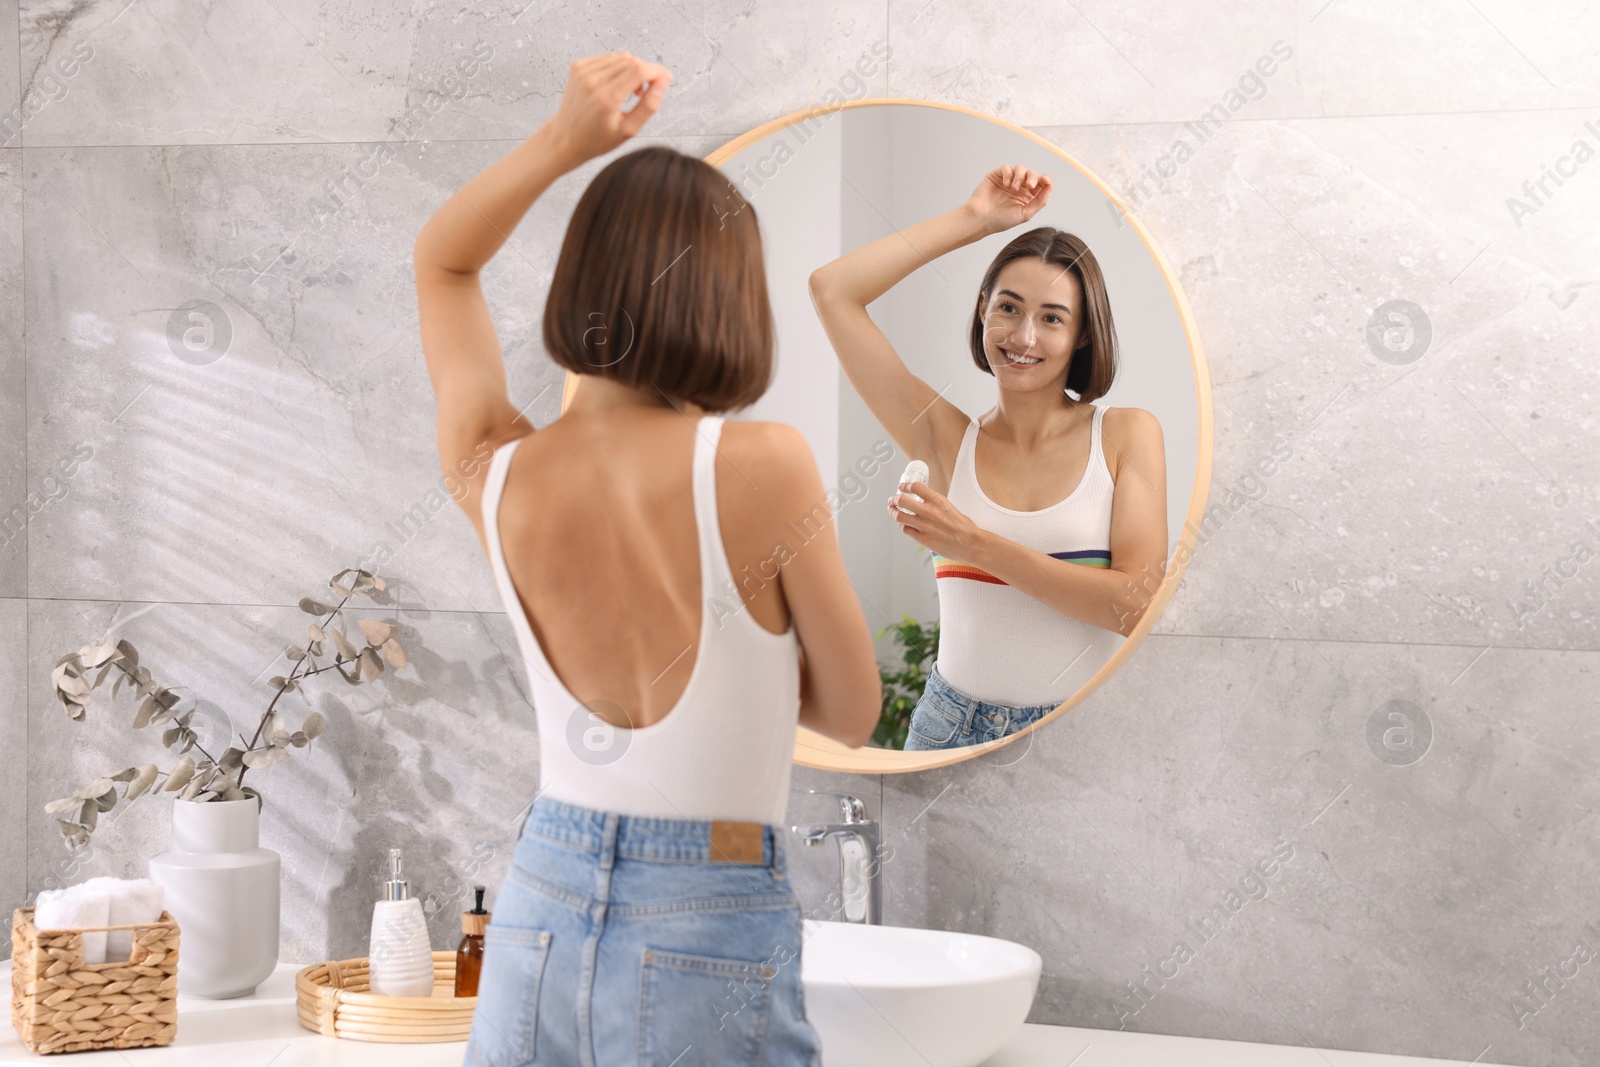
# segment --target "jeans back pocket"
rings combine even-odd
[[[776,968],[769,963],[646,949],[642,958],[639,1012],[639,1064],[643,1067],[687,1067],[700,1064],[733,1067],[756,1067],[760,1062]]]
[[[469,1041],[467,1063],[473,1067],[518,1067],[533,1062],[537,1032],[540,987],[549,951],[550,931],[491,924],[486,927],[478,996]]]

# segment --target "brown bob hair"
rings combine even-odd
[[[1086,318],[1068,368],[1066,387],[1078,395],[1080,402],[1097,401],[1110,390],[1117,371],[1117,340],[1106,287],[1099,264],[1084,242],[1074,234],[1044,225],[1023,233],[1006,244],[985,271],[971,322],[968,344],[977,367],[987,373],[994,374],[984,349],[984,312],[996,288],[998,275],[1007,264],[1022,258],[1036,258],[1058,266],[1077,277]]]
[[[649,146],[617,157],[598,173],[581,196],[569,222],[549,290],[542,327],[544,345],[555,363],[576,374],[603,376],[631,386],[657,389],[673,402],[689,401],[714,414],[748,407],[768,389],[773,376],[774,328],[756,212],[726,176],[707,162],[665,146]]]

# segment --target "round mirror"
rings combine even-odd
[[[922,101],[871,99],[797,112],[741,136],[707,156],[756,207],[778,340],[774,384],[760,401],[730,418],[783,421],[804,433],[822,472],[847,568],[876,641],[886,700],[879,740],[855,750],[801,727],[794,759],[808,767],[860,773],[898,773],[952,763],[1028,737],[1084,698],[1132,655],[1169,599],[1193,550],[1211,467],[1210,395],[1202,348],[1179,283],[1143,227],[1106,183],[1054,146],[1021,128],[970,110]],[[1049,177],[1049,193],[1025,220],[951,248],[918,249],[908,230],[926,239],[943,232],[917,225],[972,203],[991,173],[1008,164]],[[937,551],[912,536],[914,501],[900,517],[888,505],[911,458],[930,462],[926,483],[944,505],[1008,542],[987,567]],[[879,258],[909,265],[881,294],[844,312],[811,295],[813,272],[877,241]],[[911,417],[852,385],[876,381],[855,360],[864,335],[903,362],[928,406]],[[1112,584],[1137,615],[1090,612],[1101,626],[1045,604],[1093,587],[1103,608]],[[1143,577],[1110,576],[1113,508],[1118,546],[1144,539]],[[1044,425],[1030,412],[1046,411],[1057,428],[1055,450],[1017,439]],[[901,450],[926,412],[928,455],[908,456]],[[1095,581],[1047,584],[1074,566],[1102,569]],[[1148,446],[1133,463],[1136,420]],[[562,410],[581,379],[568,374]],[[1047,397],[1078,424],[1039,406]],[[1023,255],[1008,249],[1032,232]]]

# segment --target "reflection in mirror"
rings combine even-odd
[[[1180,568],[1169,560],[1194,500],[1202,439],[1200,360],[1175,283],[1133,220],[1115,208],[1100,183],[1059,152],[1019,129],[962,110],[919,104],[864,104],[777,123],[711,158],[758,209],[778,333],[779,368],[772,389],[739,418],[783,421],[802,429],[823,471],[837,472],[830,491],[843,553],[863,609],[877,634],[886,704],[874,745],[911,752],[965,747],[1014,736],[1098,683],[1130,636],[1147,631],[1157,592]],[[899,492],[901,474],[915,461],[914,484]]]

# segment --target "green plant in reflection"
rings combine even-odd
[[[940,626],[936,620],[926,626],[904,613],[900,621],[883,628],[876,636],[893,633],[901,664],[897,666],[878,662],[883,691],[881,716],[872,738],[873,743],[884,748],[904,749],[912,712],[925,691],[930,667],[936,658]]]

